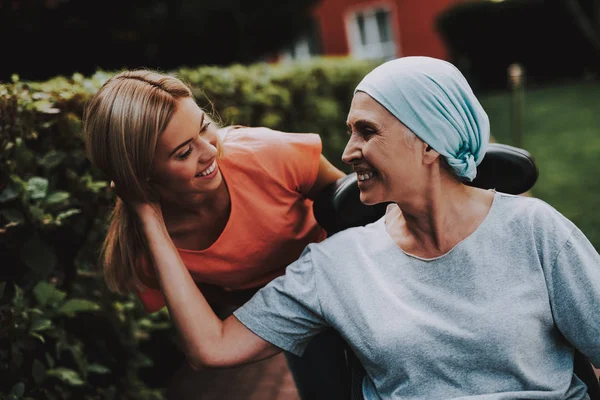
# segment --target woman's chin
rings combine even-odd
[[[365,192],[361,191],[360,193],[360,197],[359,197],[361,202],[366,205],[374,205],[380,202],[375,197],[372,193]]]

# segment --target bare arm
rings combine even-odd
[[[340,178],[346,175],[346,174],[337,168],[327,160],[323,154],[321,154],[319,163],[319,167],[317,177],[311,189],[305,195],[311,199],[315,199],[324,187],[334,182]]]
[[[195,368],[206,367],[227,367],[254,362],[276,354],[282,350],[262,339],[249,330],[232,315],[223,322],[217,317],[188,272],[167,232],[159,205],[141,204],[136,207],[153,259],[157,275],[172,319],[181,337],[189,363]]]

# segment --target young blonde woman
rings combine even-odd
[[[106,281],[111,289],[123,293],[134,291],[149,312],[157,311],[171,302],[155,273],[154,256],[167,248],[176,250],[178,266],[184,267],[204,294],[212,309],[224,318],[266,284],[284,273],[286,266],[297,259],[307,244],[323,240],[327,234],[316,222],[312,213],[312,199],[326,186],[344,175],[321,154],[321,141],[318,134],[284,133],[261,127],[220,127],[196,104],[188,86],[175,77],[145,69],[121,72],[109,79],[86,105],[83,119],[88,157],[113,183],[118,195],[103,248],[103,263]],[[288,355],[288,362],[296,379],[300,394],[313,398],[315,389],[328,399],[337,397],[325,387],[306,387],[315,384],[309,371],[324,362]],[[165,232],[158,242],[146,234],[145,220],[141,218],[134,204],[153,204],[153,211],[160,221],[155,227]],[[188,308],[203,307],[193,297],[180,306]],[[177,308],[170,307],[174,319],[178,320]]]

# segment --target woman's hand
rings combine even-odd
[[[158,218],[162,219],[162,210],[160,204],[160,197],[157,191],[152,188],[149,201],[146,202],[142,201],[130,201],[126,200],[126,196],[123,196],[119,191],[114,181],[110,181],[110,187],[115,190],[116,194],[135,212],[138,217],[143,222],[151,218],[160,217]],[[150,184],[151,188],[153,186]]]

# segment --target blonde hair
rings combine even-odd
[[[190,88],[177,78],[147,69],[139,69],[120,72],[109,79],[85,105],[83,117],[86,151],[91,163],[114,182],[121,198],[118,198],[110,216],[108,230],[101,251],[101,258],[105,281],[110,289],[123,294],[144,286],[139,278],[140,257],[145,255],[145,261],[151,266],[151,259],[148,246],[134,211],[122,201],[150,201],[151,188],[148,182],[158,138],[166,128],[175,111],[177,99],[193,97]]]

